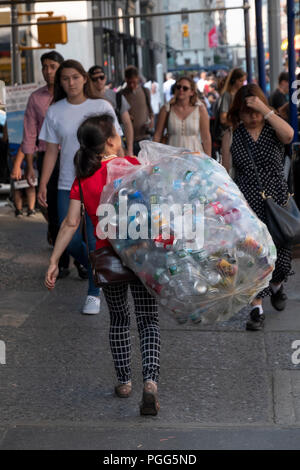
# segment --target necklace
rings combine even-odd
[[[114,158],[117,158],[118,156],[114,154],[106,156],[103,156],[101,160],[103,161]]]

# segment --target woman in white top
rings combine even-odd
[[[47,143],[39,189],[38,198],[39,202],[42,206],[47,207],[47,185],[53,170],[60,150],[60,165],[58,185],[58,209],[59,223],[61,224],[68,212],[70,191],[75,177],[74,157],[80,146],[77,137],[77,130],[81,123],[90,115],[109,114],[113,116],[117,133],[123,135],[112,106],[105,99],[91,99],[89,76],[79,62],[72,60],[67,60],[61,64],[56,73],[54,88],[54,103],[48,109],[39,137]],[[100,308],[99,289],[94,285],[92,271],[89,265],[86,246],[83,241],[80,229],[78,229],[68,247],[68,251],[77,261],[88,269],[89,279],[88,294],[82,312],[88,314],[99,313]],[[88,240],[90,250],[94,249],[96,241],[91,221],[87,215]]]
[[[194,81],[189,77],[182,77],[176,82],[175,89],[175,95],[173,99],[161,108],[153,140],[157,142],[163,142],[176,147],[183,147],[195,152],[200,152],[204,151],[207,155],[211,156],[211,138],[209,126],[209,117],[205,106],[202,102],[198,100],[196,85]],[[167,132],[167,142],[164,136],[165,128]]]

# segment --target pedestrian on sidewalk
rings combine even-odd
[[[154,124],[154,116],[151,104],[151,100],[150,91],[142,85],[141,78],[138,69],[134,66],[128,66],[125,70],[125,78],[126,84],[125,88],[121,89],[120,92],[126,99],[130,106],[129,114],[130,114],[134,132],[134,144],[133,149],[134,155],[138,155],[140,148],[139,143],[143,140],[150,140],[153,134]]]
[[[222,148],[223,165],[228,172],[233,168],[235,173],[234,179],[252,209],[261,220],[266,224],[266,219],[263,199],[260,193],[260,187],[256,175],[253,163],[254,161],[263,187],[267,196],[271,196],[278,204],[284,206],[289,199],[289,188],[284,176],[283,166],[284,162],[284,146],[292,141],[294,133],[292,128],[268,106],[267,100],[261,89],[256,84],[249,84],[241,88],[236,94],[231,108],[228,113],[228,117],[233,129],[228,130],[223,137]],[[280,311],[284,310],[287,298],[283,288],[283,284],[291,273],[291,265],[292,253],[290,247],[278,247],[275,268],[269,287],[260,292],[252,303],[252,308],[246,328],[250,330],[260,330],[263,326],[265,318],[263,312],[262,299],[271,294],[271,302],[274,308]]]
[[[212,151],[208,112],[205,106],[198,98],[196,84],[190,77],[182,77],[176,82],[175,91],[175,95],[173,99],[162,107],[159,116],[153,140],[156,142],[161,142],[176,147],[182,147],[194,152],[204,152],[210,156]]]
[[[159,374],[160,342],[160,333],[158,321],[158,309],[156,301],[147,291],[138,278],[134,282],[126,283],[108,284],[102,289],[108,305],[110,316],[110,325],[109,340],[118,382],[115,392],[118,397],[125,398],[129,397],[132,389],[131,376],[130,312],[127,297],[129,284],[134,301],[141,348],[144,386],[140,414],[145,415],[156,415],[159,409],[157,386]],[[58,260],[62,252],[69,243],[80,224],[81,202],[79,180],[82,188],[84,202],[86,210],[92,220],[95,232],[98,223],[97,210],[102,191],[106,183],[107,173],[107,164],[111,159],[116,158],[122,145],[121,140],[113,124],[113,118],[109,115],[89,117],[78,129],[78,139],[80,143],[80,148],[75,156],[76,178],[71,189],[69,210],[61,226],[51,258],[44,285],[50,290],[54,288],[58,272]],[[96,250],[108,245],[108,240],[101,240],[97,237]],[[139,164],[138,160],[134,157],[123,157],[133,164]]]
[[[277,88],[270,97],[269,103],[278,113],[282,118],[288,121],[289,117],[289,72],[281,72],[278,78],[278,86]]]
[[[39,134],[47,111],[53,100],[55,74],[60,65],[64,60],[63,56],[56,51],[51,51],[43,54],[40,59],[42,68],[42,74],[46,84],[35,91],[30,96],[26,108],[24,118],[23,137],[21,149],[25,155],[27,165],[26,176],[28,182],[32,187],[36,178],[35,165],[37,168],[39,176],[41,176],[46,147],[46,143],[39,139]],[[47,186],[47,198],[48,206],[46,215],[48,223],[48,237],[54,245],[59,228],[57,203],[59,164],[59,157]],[[59,265],[60,271],[59,278],[63,278],[69,275],[69,256],[67,252],[63,252]],[[82,271],[86,269],[83,266],[77,265],[78,272],[82,277]],[[87,272],[83,275],[86,279]]]
[[[35,216],[35,212],[36,192],[35,187],[31,186],[27,187],[25,190],[21,189],[16,189],[13,183],[13,196],[15,208],[15,215],[18,219],[23,217],[23,196],[25,191],[26,195],[28,208],[27,211],[27,216],[31,217]],[[15,157],[11,174],[11,180],[17,181],[25,179],[25,175],[26,163],[24,160],[25,156],[20,147]]]
[[[151,105],[154,115],[154,127],[156,126],[159,113],[161,105],[161,96],[158,82],[152,77],[145,83],[144,87],[149,89],[151,97]]]
[[[107,113],[113,116],[118,133],[122,133],[112,106],[106,100],[90,98],[91,94],[88,74],[80,63],[74,60],[67,60],[61,64],[56,73],[54,85],[54,102],[49,108],[42,126],[39,138],[47,143],[38,195],[39,203],[43,206],[47,207],[47,186],[57,160],[60,148],[60,163],[58,185],[58,209],[59,223],[61,224],[68,212],[70,191],[75,177],[74,156],[79,148],[79,143],[77,139],[77,130],[84,118],[90,115],[102,113]],[[83,314],[98,314],[100,309],[99,289],[94,285],[93,276],[82,235],[79,228],[68,246],[68,252],[81,264],[88,270],[89,283],[87,296],[82,310]],[[96,242],[93,232],[93,228],[90,218],[87,216],[87,226],[90,248],[95,247]]]
[[[133,155],[133,145],[134,133],[132,124],[131,119],[129,114],[130,106],[125,98],[120,91],[116,93],[110,88],[106,88],[107,79],[103,67],[96,65],[89,69],[88,73],[91,80],[91,83],[93,94],[99,98],[105,99],[110,102],[114,109],[120,124],[124,125],[123,126],[125,139],[126,139],[126,144],[127,150],[125,150],[127,155]]]

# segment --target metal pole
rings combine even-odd
[[[30,83],[34,81],[34,70],[33,55],[33,51],[31,50],[27,50],[29,51],[25,51],[26,67],[26,80],[29,84]],[[26,11],[29,12],[33,11],[33,5],[33,3],[26,4]],[[27,41],[27,46],[31,46],[31,40],[29,45]],[[29,21],[31,18],[31,16],[29,16]],[[27,39],[29,35],[27,32]]]
[[[248,83],[252,83],[252,70],[251,49],[250,34],[249,13],[249,9],[245,9],[244,12],[244,17],[245,37],[246,61],[247,75]],[[248,0],[244,0],[244,7],[250,6]]]
[[[265,95],[266,93],[266,83],[265,70],[264,47],[263,33],[262,22],[262,0],[255,0],[256,22],[256,27],[257,49],[258,68],[259,78],[259,84]]]
[[[139,16],[135,21],[135,32],[136,32],[135,36],[139,39],[142,37],[141,30],[141,19]],[[137,49],[138,63],[138,67],[141,71],[143,68],[143,58],[141,45],[138,44]],[[137,15],[140,15],[141,11],[140,6],[140,0],[136,0],[135,6],[135,10]]]
[[[294,137],[293,142],[298,141],[298,123],[297,108],[297,104],[292,102],[292,96],[295,91],[295,88],[293,88],[293,83],[296,79],[295,71],[296,67],[295,49],[294,45],[295,29],[295,17],[294,0],[287,0],[287,9],[288,31],[288,57],[289,79],[289,86],[290,104],[289,102],[290,123],[294,130]]]
[[[156,67],[156,78],[159,85],[160,96],[161,100],[161,106],[164,102],[164,98],[163,85],[164,82],[163,77],[163,65],[161,64],[157,64]]]
[[[11,75],[12,85],[18,84],[22,84],[21,64],[21,60],[19,46],[19,28],[15,25],[18,21],[17,9],[17,5],[11,5],[11,24],[12,22],[11,31]]]
[[[269,48],[270,80],[271,93],[274,92],[278,85],[278,77],[280,73],[282,66],[281,39],[280,7],[280,0],[268,0],[268,12],[269,34]]]

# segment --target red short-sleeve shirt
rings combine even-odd
[[[91,176],[87,178],[81,179],[81,185],[83,193],[85,207],[87,212],[91,219],[94,227],[94,232],[96,239],[96,249],[109,245],[108,239],[102,240],[98,239],[96,233],[96,229],[98,222],[98,218],[96,214],[99,205],[100,199],[101,194],[103,189],[106,184],[107,174],[107,165],[110,160],[102,161],[101,167]],[[78,178],[75,178],[71,190],[70,195],[70,199],[79,200],[80,202],[80,192],[79,187]],[[136,157],[119,157],[121,158],[125,158],[131,163],[135,165],[139,165],[140,164]]]

